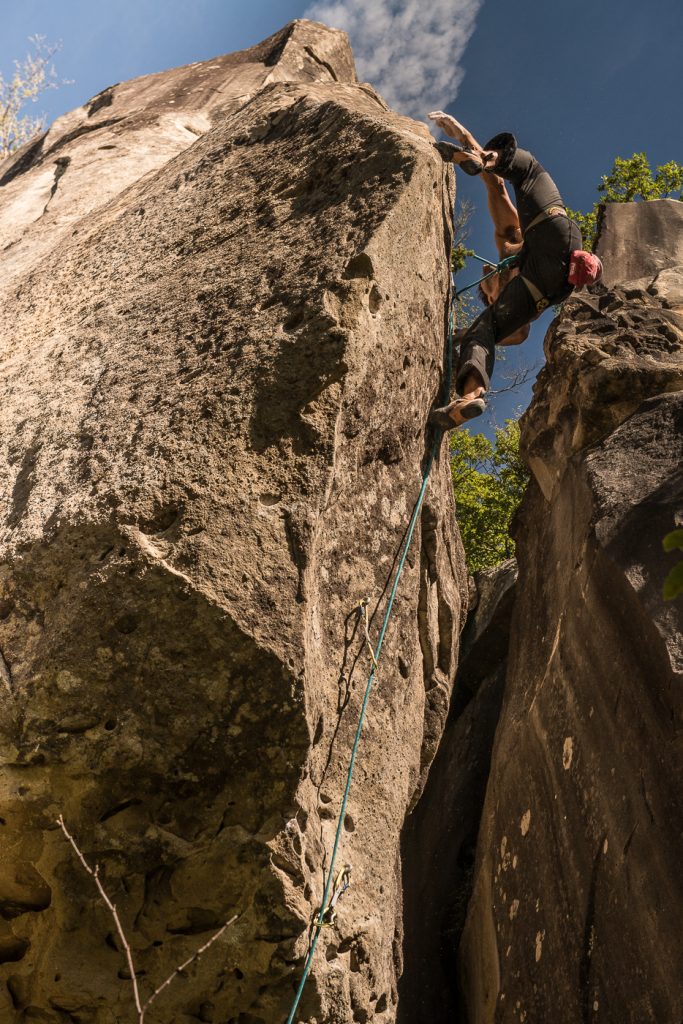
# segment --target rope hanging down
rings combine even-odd
[[[519,261],[520,255],[516,254],[506,257],[496,264],[492,264],[487,260],[472,252],[471,257],[485,264],[494,268],[482,277],[460,289],[456,289],[456,297],[475,287],[496,274],[501,274],[506,270],[516,265]]]
[[[398,587],[411,543],[414,531],[423,503],[432,466],[440,448],[443,430],[437,427],[425,469],[421,487],[406,535],[376,647],[373,653],[368,630],[369,624],[366,601],[362,601],[358,608],[358,613],[363,619],[365,638],[371,653],[372,666],[366,685],[348,768],[346,784],[336,829],[334,842],[321,907],[313,926],[313,933],[302,975],[286,1024],[293,1024],[295,1016],[307,978],[310,972],[317,941],[328,916],[330,895],[334,877],[334,871],[361,733],[372,686],[378,670],[378,664]],[[444,380],[445,402],[449,400],[452,374],[452,345],[454,329],[454,299],[449,300],[449,317],[445,375]]]

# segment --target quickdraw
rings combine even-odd
[[[332,896],[326,908],[321,912],[316,912],[316,917],[322,926],[330,926],[334,925],[336,918],[336,906],[338,901],[350,886],[350,876],[352,869],[351,864],[345,864],[337,874],[334,883]]]

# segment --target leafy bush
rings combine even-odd
[[[481,434],[473,435],[465,427],[452,432],[450,439],[451,468],[458,523],[470,572],[496,565],[515,555],[514,542],[509,534],[510,522],[521,501],[528,479],[528,472],[521,460],[519,452],[520,431],[516,420],[507,420],[504,428],[497,428],[495,445]]]
[[[584,213],[568,209],[569,214],[577,223],[581,231],[585,250],[592,251],[596,238],[598,208],[601,202],[628,202],[640,200],[647,201],[655,199],[671,197],[674,192],[679,191],[678,199],[683,201],[683,166],[674,161],[658,166],[653,173],[645,153],[636,153],[629,159],[617,157],[609,174],[603,177],[596,190],[602,195],[590,212]]]

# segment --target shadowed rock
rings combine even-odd
[[[510,560],[499,566],[477,573],[474,579],[476,602],[463,631],[458,672],[447,724],[421,800],[406,821],[402,838],[405,937],[404,946],[404,970],[399,987],[399,1022],[407,1024],[420,1021],[449,1024],[464,1020],[457,981],[456,958],[472,888],[476,847],[490,765],[490,759],[505,683],[510,624],[517,576],[516,561]]]

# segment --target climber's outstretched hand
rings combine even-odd
[[[456,120],[451,116],[442,111],[432,111],[426,116],[431,120],[448,135],[453,138],[459,139],[462,128]]]
[[[480,145],[467,129],[454,118],[442,111],[433,111],[427,115],[430,120],[434,121],[437,126],[442,129],[445,133],[476,153],[480,153],[483,149]]]

